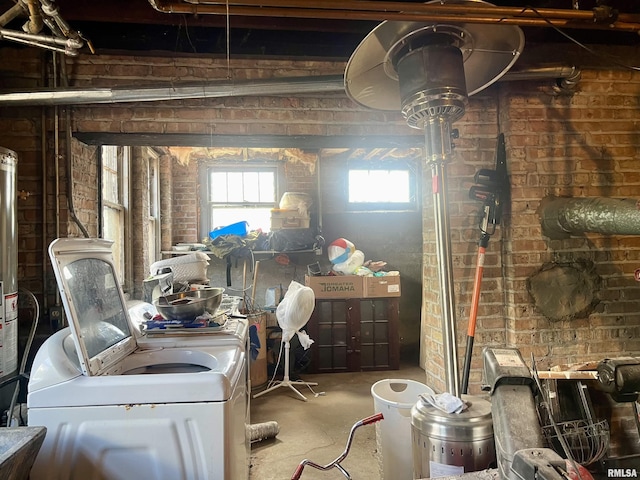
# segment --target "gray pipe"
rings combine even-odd
[[[640,201],[636,199],[589,198],[547,198],[542,201],[539,210],[543,234],[553,239],[566,238],[574,234],[595,233],[610,235],[640,235]]]
[[[26,10],[21,3],[17,3],[7,11],[4,14],[0,15],[0,26],[4,27],[6,25],[16,18],[25,14]]]
[[[560,93],[570,93],[574,91],[581,78],[581,70],[574,66],[540,66],[519,70],[516,68],[512,69],[501,78],[501,81],[514,81],[555,78],[557,83],[555,89]]]
[[[0,105],[57,105],[64,104],[68,105],[158,101],[190,99],[283,94],[292,95],[304,93],[335,92],[344,91],[344,82],[342,74],[333,76],[289,77],[284,78],[242,82],[226,81],[214,82],[197,86],[177,86],[130,88],[117,89],[109,88],[49,90],[0,94]]]
[[[579,70],[574,66],[550,65],[546,66],[540,66],[521,69],[515,67],[507,72],[501,79],[501,81],[513,81],[530,80],[550,78],[566,78],[574,76]]]
[[[12,30],[0,28],[0,40],[6,40],[14,42],[58,52],[71,56],[78,56],[78,48],[82,47],[82,43],[74,39],[61,38],[38,34],[34,34],[19,32]]]
[[[71,105],[161,101],[200,98],[215,98],[241,96],[270,95],[292,95],[308,93],[336,93],[344,91],[344,75],[329,75],[327,76],[292,77],[239,82],[225,80],[196,86],[180,86],[125,88],[108,88],[45,90],[0,94],[0,105],[5,106],[32,105]],[[514,78],[508,72],[500,80],[519,80],[549,78],[573,78],[576,71],[575,67],[537,67],[516,72]]]

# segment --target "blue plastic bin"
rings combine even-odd
[[[211,231],[209,235],[212,240],[222,235],[229,235],[246,236],[248,232],[248,224],[246,221],[242,221],[226,226],[215,229]]]

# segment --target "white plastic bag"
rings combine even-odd
[[[364,262],[365,256],[363,252],[359,250],[355,250],[351,256],[344,262],[333,265],[333,270],[339,273],[346,275],[352,275],[358,268],[362,266]]]
[[[305,332],[300,330],[308,321],[315,307],[315,296],[313,290],[309,287],[304,286],[297,282],[293,281],[289,285],[288,289],[276,310],[276,317],[283,332],[282,337],[285,342],[290,341],[294,334],[297,333],[301,344],[306,351],[313,342]]]

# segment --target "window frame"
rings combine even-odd
[[[346,210],[353,212],[414,212],[420,209],[420,200],[419,177],[420,173],[414,163],[404,160],[396,161],[350,161],[346,167],[344,180],[345,202]],[[353,202],[349,201],[350,174],[351,170],[404,170],[409,172],[409,202]]]
[[[266,206],[271,209],[279,207],[279,200],[282,196],[283,174],[283,170],[281,162],[260,161],[254,161],[238,163],[230,162],[216,162],[209,161],[201,163],[199,170],[199,178],[201,187],[200,194],[201,211],[200,226],[200,238],[209,238],[209,233],[213,230],[212,219],[212,208],[226,206],[231,208],[256,208]],[[275,197],[273,203],[240,202],[223,203],[215,202],[210,201],[211,194],[210,171],[243,172],[268,171],[274,171],[274,179]]]
[[[149,231],[148,252],[148,258],[149,266],[162,258],[161,251],[161,209],[160,186],[160,164],[159,155],[153,148],[147,148],[148,187],[147,191],[149,208],[148,215],[148,227]]]
[[[115,145],[102,145],[100,149],[100,214],[99,225],[100,229],[99,236],[119,244],[116,248],[122,252],[121,256],[115,255],[114,263],[117,268],[118,279],[124,291],[130,291],[133,274],[133,268],[131,260],[131,213],[130,209],[131,193],[131,179],[132,147]],[[116,202],[105,198],[105,163],[104,159],[105,153],[105,148],[116,148],[118,198]],[[119,239],[109,239],[105,237],[105,209],[109,209],[118,213],[119,227],[122,233]]]

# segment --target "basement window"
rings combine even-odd
[[[250,231],[260,229],[265,232],[270,231],[271,215],[271,209],[277,208],[277,167],[253,167],[210,167],[207,172],[208,178],[208,197],[207,201],[208,209],[208,216],[206,228],[209,232],[217,228],[244,221],[248,223]]]
[[[127,246],[129,215],[128,217],[130,188],[129,182],[130,176],[130,161],[131,148],[118,146],[102,146],[101,151],[101,166],[102,171],[101,196],[102,205],[101,214],[101,234],[102,238],[114,241],[112,249],[115,264],[120,283],[124,286],[126,278],[131,278],[131,274],[127,268]]]
[[[347,185],[348,199],[348,206],[350,210],[376,211],[381,210],[415,210],[417,206],[416,193],[416,182],[415,175],[409,167],[379,168],[350,167],[348,171]]]

